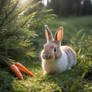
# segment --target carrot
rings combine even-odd
[[[24,79],[20,71],[17,67],[17,66],[13,64],[14,65],[10,65],[10,69],[13,70],[11,71],[15,73],[17,77],[24,81]]]
[[[28,72],[28,68],[27,70],[23,65],[18,62],[14,65],[16,65],[20,71],[32,76],[33,77],[37,77],[34,75],[29,71]]]

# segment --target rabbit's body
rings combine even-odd
[[[57,72],[55,73],[60,73],[68,69],[72,69],[70,68],[76,64],[76,54],[75,53],[70,47],[66,46],[61,46],[61,50],[62,54],[61,55],[58,59],[52,60],[46,60],[41,57],[42,59],[42,67],[44,74],[54,73]],[[40,53],[43,54],[43,51]]]
[[[54,40],[51,32],[50,32],[47,26],[46,27],[46,34],[47,42],[44,46],[44,48],[41,53],[42,65],[43,72],[44,74],[55,73],[60,73],[64,71],[72,68],[72,66],[76,65],[77,61],[75,51],[74,53],[73,49],[68,46],[60,46],[60,42],[62,39],[63,34],[62,31],[64,29],[60,28],[56,34],[55,38]]]

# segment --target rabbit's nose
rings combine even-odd
[[[45,57],[46,59],[50,57],[49,56],[48,54],[45,54]]]

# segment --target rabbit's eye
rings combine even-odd
[[[54,52],[56,52],[56,46],[54,49]]]

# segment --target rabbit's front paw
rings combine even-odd
[[[43,75],[46,75],[48,73],[45,71],[44,70]]]

